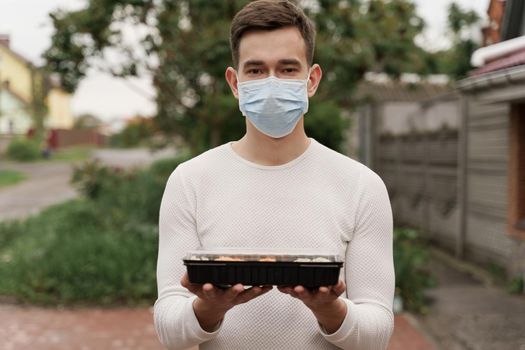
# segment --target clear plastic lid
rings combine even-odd
[[[239,248],[216,248],[208,250],[204,249],[189,251],[183,260],[198,261],[236,261],[279,262],[342,262],[340,256],[332,252],[313,249],[279,248],[273,249]]]

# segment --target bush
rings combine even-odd
[[[97,202],[97,206],[106,213],[110,213],[113,220],[117,222],[125,222],[129,217],[133,217],[136,221],[144,223],[157,224],[160,203],[165,185],[168,177],[178,164],[188,159],[188,155],[184,154],[177,157],[159,160],[153,163],[148,170],[127,170],[120,168],[111,168],[103,166],[97,161],[91,161],[75,168],[72,180],[79,190],[89,198]]]
[[[419,240],[417,232],[409,229],[396,229],[394,232],[394,260],[396,280],[396,287],[399,291],[405,308],[410,311],[421,312],[425,312],[425,298],[423,293],[425,289],[434,285],[435,283],[428,271],[424,268],[428,259],[428,252]]]
[[[38,159],[40,156],[40,148],[37,142],[32,140],[20,138],[16,138],[9,143],[7,150],[7,154],[8,158],[13,160],[20,161],[30,161]]]
[[[44,304],[124,304],[151,303],[156,296],[155,268],[157,259],[158,213],[161,198],[167,177],[185,157],[155,162],[150,169],[139,171],[125,171],[121,169],[104,167],[97,163],[89,162],[75,171],[75,182],[87,196],[48,208],[40,214],[27,220],[0,224],[0,294],[15,296],[22,301]]]
[[[123,303],[134,303],[155,298],[155,275],[157,228],[153,225],[128,225],[119,228],[112,225],[109,220],[100,220],[102,213],[92,202],[81,200],[74,200],[49,209],[36,218],[18,226],[18,236],[7,249],[2,249],[2,263],[0,267],[0,293],[16,295],[20,300],[38,303],[95,303],[100,304]]]
[[[345,132],[350,125],[348,119],[345,119],[342,115],[341,109],[335,104],[330,102],[316,101],[317,102],[310,105],[309,110],[304,119],[305,129],[308,136],[312,137],[324,145],[337,151],[344,151],[342,148],[345,137]]]
[[[140,146],[147,145],[149,139],[153,137],[155,133],[156,129],[151,119],[140,119],[134,123],[129,124],[119,133],[113,135],[110,140],[110,144],[115,147],[122,147],[127,148]]]

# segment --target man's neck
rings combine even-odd
[[[273,166],[285,164],[293,160],[303,154],[310,145],[310,140],[304,132],[304,126],[302,118],[292,133],[285,137],[276,139],[267,136],[256,130],[247,120],[247,132],[240,140],[232,144],[233,150],[240,156],[247,160],[260,165]]]

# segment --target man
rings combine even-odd
[[[308,108],[308,98],[314,96],[322,76],[321,68],[313,62],[315,31],[311,22],[297,6],[282,0],[257,0],[245,6],[233,19],[230,39],[234,65],[226,70],[226,78],[246,120],[246,134],[239,140],[216,147],[178,166],[168,180],[160,210],[160,235],[157,277],[159,297],[155,305],[155,324],[161,342],[170,349],[183,349],[200,344],[201,349],[386,349],[393,326],[392,304],[394,288],[392,249],[392,218],[389,200],[384,184],[378,176],[360,163],[327,148],[305,134],[303,120]],[[181,259],[189,250],[210,249],[219,247],[282,248],[311,248],[334,251],[345,259],[339,284],[310,291],[301,286],[285,287],[254,287],[247,289],[239,284],[223,291],[210,284],[196,285],[189,282]]]

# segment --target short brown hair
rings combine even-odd
[[[306,55],[309,66],[313,64],[313,60],[315,45],[315,28],[312,22],[299,7],[286,0],[257,0],[248,4],[236,14],[232,22],[230,30],[230,45],[234,64],[236,68],[239,63],[239,46],[243,35],[249,31],[256,30],[265,30],[269,31],[291,26],[297,27],[301,34],[306,44]]]

